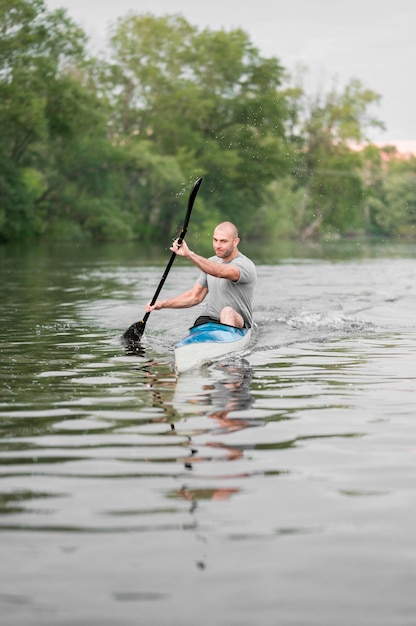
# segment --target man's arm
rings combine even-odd
[[[215,261],[212,261],[201,256],[190,250],[185,241],[184,240],[178,249],[176,246],[176,241],[170,249],[175,252],[178,256],[182,256],[188,258],[193,263],[202,271],[207,274],[220,278],[224,278],[235,282],[239,280],[240,276],[240,272],[239,268],[231,263],[219,263]]]
[[[162,300],[157,300],[152,307],[149,302],[146,306],[146,311],[148,312],[165,308],[188,308],[196,305],[203,301],[208,291],[208,287],[204,287],[197,283],[196,282],[192,289],[173,298]]]

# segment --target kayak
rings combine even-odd
[[[208,322],[190,328],[188,334],[180,341],[175,346],[175,366],[178,373],[186,371],[202,364],[218,358],[226,356],[231,353],[241,351],[249,344],[251,336],[251,329],[243,328],[242,329],[214,322]]]
[[[243,328],[242,329],[214,322],[208,322],[190,328],[188,334],[179,342],[175,346],[175,366],[178,373],[186,371],[202,364],[227,355],[231,353],[240,351],[249,344],[251,336],[251,329]]]

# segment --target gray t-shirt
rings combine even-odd
[[[204,287],[208,287],[207,309],[205,314],[212,318],[219,319],[221,311],[225,306],[230,306],[238,312],[243,318],[247,327],[251,327],[253,322],[253,317],[252,313],[254,288],[257,280],[257,275],[254,263],[247,257],[240,252],[237,257],[228,262],[233,265],[238,267],[240,271],[240,278],[235,282],[228,279],[215,277],[205,273],[201,272],[197,282]],[[209,260],[220,263],[224,263],[218,256],[212,256]]]

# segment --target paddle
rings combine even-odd
[[[142,320],[131,325],[124,333],[121,337],[129,344],[135,344],[139,342],[143,334],[150,312],[146,312]],[[180,235],[178,239],[179,243],[181,243],[185,237],[195,199],[202,181],[202,178],[198,178],[195,182],[193,186],[189,197],[187,211]],[[151,301],[151,306],[155,303],[167,277],[176,256],[176,252],[173,252],[167,265],[161,280]]]

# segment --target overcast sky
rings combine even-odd
[[[177,13],[183,15],[189,23],[200,28],[221,29],[241,28],[249,34],[251,41],[264,56],[276,56],[285,68],[292,71],[301,63],[310,69],[311,88],[329,87],[336,76],[340,86],[352,78],[359,78],[364,86],[382,95],[381,105],[376,110],[377,116],[387,125],[387,131],[372,132],[372,141],[394,142],[399,141],[416,141],[416,87],[415,83],[416,39],[415,33],[416,17],[416,0],[173,0],[44,0],[49,9],[66,8],[69,14],[99,46],[104,46],[107,27],[131,11],[138,14],[149,13],[157,16]]]

